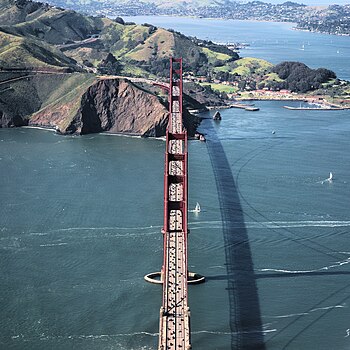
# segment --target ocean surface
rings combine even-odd
[[[189,145],[189,205],[192,209],[198,201],[203,211],[189,214],[189,269],[207,276],[207,283],[189,288],[193,349],[344,350],[350,349],[350,171],[350,115],[348,111],[303,111],[282,109],[284,102],[255,102],[261,111],[252,112],[236,109],[222,110],[222,122],[215,123],[210,119],[213,112],[205,113],[200,129],[207,136],[207,142],[191,141]],[[143,275],[160,269],[162,260],[163,175],[164,141],[107,135],[61,136],[49,131],[23,128],[0,130],[0,350],[88,350],[92,349],[139,350],[157,349],[159,309],[161,305],[161,287],[144,283]],[[332,171],[333,181],[327,180]]]
[[[203,210],[198,214],[190,213],[189,259],[190,269],[207,276],[207,283],[190,287],[190,299],[193,349],[246,349],[257,337],[266,344],[260,349],[295,349],[344,350],[350,348],[350,248],[349,244],[350,228],[349,202],[350,194],[350,145],[349,141],[350,117],[347,111],[299,111],[282,109],[283,102],[257,102],[260,112],[231,109],[222,111],[223,120],[216,124],[210,119],[203,120],[201,131],[207,135],[207,142],[191,141],[189,149],[189,206],[193,208],[198,200]],[[156,349],[161,288],[144,282],[143,275],[160,269],[162,256],[162,214],[164,141],[101,135],[63,137],[52,132],[27,129],[0,129],[1,196],[0,201],[0,349]],[[333,172],[333,182],[328,182],[329,172]],[[209,118],[212,112],[202,116]]]
[[[125,21],[132,21],[139,24],[148,23],[168,29],[170,28],[181,32],[186,35],[193,36],[223,44],[236,42],[249,44],[249,46],[239,52],[241,57],[255,57],[264,59],[275,64],[285,61],[299,61],[304,63],[313,68],[318,68],[322,67],[330,69],[336,72],[337,76],[342,79],[350,80],[350,37],[330,35],[310,32],[293,30],[295,24],[291,23],[261,22],[254,21],[222,20],[179,17],[153,16],[137,16],[133,17],[125,17]]]

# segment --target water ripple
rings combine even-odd
[[[343,304],[339,305],[323,307],[320,307],[312,309],[311,310],[307,312],[295,313],[283,315],[273,316],[265,316],[263,317],[270,318],[274,318],[278,319],[283,318],[288,318],[292,317],[308,315],[311,313],[318,311],[326,310],[330,310],[340,308],[347,308],[346,304]]]
[[[292,274],[309,273],[317,272],[321,271],[325,271],[342,266],[350,263],[350,256],[346,259],[341,261],[338,261],[331,265],[322,267],[317,269],[307,270],[292,270],[280,269],[268,268],[258,269],[259,272],[275,272]]]

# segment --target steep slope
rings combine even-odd
[[[37,49],[40,45],[37,41],[44,42],[48,45],[54,45],[64,53],[61,55],[45,46],[45,50],[52,51],[54,55],[50,54],[60,62],[59,66],[74,62],[63,59],[63,54],[77,61],[81,67],[96,67],[110,52],[119,59],[125,68],[124,73],[135,75],[159,75],[165,77],[169,72],[168,59],[172,56],[182,56],[188,69],[196,73],[201,66],[203,75],[211,63],[220,60],[238,59],[238,55],[227,49],[223,57],[222,53],[225,47],[216,45],[185,36],[180,33],[155,27],[151,25],[138,25],[125,23],[121,20],[117,22],[109,19],[86,16],[72,11],[50,6],[46,4],[33,2],[29,0],[0,0],[0,31],[18,37],[23,37],[32,41],[27,41],[27,45],[35,44],[34,52],[43,51]],[[31,51],[27,46],[27,50]],[[53,64],[52,60],[49,64]]]
[[[0,123],[0,127],[6,127],[26,125],[28,124],[30,116],[45,107],[49,109],[52,106],[59,106],[60,110],[60,120],[65,119],[69,119],[71,113],[75,114],[73,106],[77,105],[76,112],[79,107],[79,99],[90,85],[96,80],[95,76],[88,74],[83,74],[79,73],[71,74],[58,73],[52,74],[18,73],[6,73],[2,72],[0,75],[0,113],[2,116]],[[54,127],[57,125],[55,118],[42,123],[43,126]]]
[[[47,4],[39,3],[41,2],[26,1],[2,0],[0,3],[0,22],[4,25],[12,25],[24,22],[33,20],[38,17],[48,12],[53,12],[56,10]]]
[[[102,46],[96,48],[83,46],[65,51],[65,54],[75,59],[82,65],[86,60],[96,66],[101,58],[101,52],[111,52],[127,69],[129,74],[130,72],[130,65],[134,65],[135,71],[131,71],[135,76],[140,71],[139,75],[152,74],[162,77],[166,77],[168,73],[169,69],[168,63],[171,56],[183,57],[187,69],[196,72],[200,67],[204,70],[208,70],[210,65],[214,62],[219,61],[226,61],[238,59],[238,55],[224,46],[215,44],[194,38],[187,37],[177,32],[171,30],[167,30],[149,25],[124,24],[113,22],[105,23],[105,24],[99,35],[99,40]]]
[[[0,20],[1,28],[5,31],[12,34],[36,38],[51,44],[63,44],[70,41],[77,41],[85,39],[98,32],[103,28],[104,24],[101,19],[82,15],[75,12],[51,7],[47,4],[37,3],[25,0],[21,1],[1,0],[0,10],[2,6],[4,11],[0,16]]]
[[[68,130],[74,132],[81,134],[96,132],[108,131],[114,133],[121,133],[134,134],[144,136],[160,136],[165,134],[168,113],[166,107],[159,101],[157,97],[138,88],[133,84],[125,80],[103,80],[91,86],[82,97],[80,108]]]
[[[160,28],[159,28],[142,43],[137,46],[132,50],[125,55],[125,57],[137,61],[144,62],[148,62],[152,59],[159,59],[168,58],[171,56],[175,55],[175,41],[174,34],[170,32]]]
[[[97,82],[89,86],[85,91],[79,100],[79,105],[73,103],[69,106],[73,107],[69,114],[70,118],[62,116],[62,104],[49,105],[33,115],[30,119],[29,125],[46,125],[54,120],[54,124],[58,130],[63,133],[69,133],[86,134],[100,132],[121,133],[126,134],[137,135],[145,137],[159,137],[165,135],[168,113],[166,106],[154,95],[146,91],[139,88],[127,80],[105,79]],[[185,117],[185,123],[190,135],[193,135],[199,122],[196,117],[186,114]],[[67,116],[67,110],[63,113]],[[79,107],[77,110],[72,106]]]
[[[117,57],[115,67],[123,67],[123,73],[142,76],[149,75],[155,79],[164,78],[169,74],[169,56],[183,56],[186,68],[196,71],[202,63],[206,68],[219,57],[224,61],[236,56],[222,53],[223,47],[218,48],[205,43],[199,44],[197,39],[186,37],[182,34],[148,25],[126,24],[122,20],[114,21],[104,18],[95,18],[28,0],[0,0],[0,127],[7,127],[25,125],[37,125],[55,128],[63,133],[76,133],[81,134],[104,131],[136,134],[144,136],[164,136],[167,116],[166,106],[156,95],[138,87],[127,81],[109,80],[100,80],[93,74],[67,74],[71,72],[80,72],[85,68],[94,71],[94,67],[102,70],[106,57]],[[186,114],[185,122],[191,135],[195,132],[197,120]]]
[[[138,87],[127,80],[109,79],[97,80],[95,75],[76,73],[74,74],[52,74],[48,76],[38,75],[25,75],[22,79],[6,83],[0,81],[0,127],[6,127],[28,125],[54,128],[64,134],[84,134],[100,132],[122,133],[143,136],[164,136],[166,127],[168,114],[166,105],[155,95]],[[194,134],[198,123],[198,119],[186,113],[185,123],[190,135]]]
[[[36,68],[40,68],[58,70],[64,70],[67,68],[76,69],[76,62],[70,58],[66,56],[59,50],[50,45],[37,40],[33,40],[20,36],[10,34],[0,31],[0,66],[2,69],[17,68],[29,68],[27,69]]]

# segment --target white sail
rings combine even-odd
[[[199,213],[201,211],[200,204],[197,202],[194,210],[193,211],[197,213]]]

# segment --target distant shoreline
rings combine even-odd
[[[303,32],[319,34],[330,35],[340,36],[349,37],[350,35],[350,34],[344,34],[330,33],[319,31],[310,30],[301,28],[293,27],[290,29],[293,30]]]
[[[200,19],[211,20],[217,20],[228,21],[226,20],[243,22],[264,23],[271,23],[290,24],[291,26],[290,30],[300,31],[312,33],[329,35],[342,36],[350,36],[350,34],[344,34],[330,33],[319,31],[310,30],[301,28],[294,27],[297,25],[297,22],[283,21],[266,20],[252,19],[238,19],[219,17],[201,17],[195,16],[167,15],[137,15],[135,16],[123,16],[123,18],[148,17],[154,17],[183,18],[197,19],[202,20]]]
[[[203,17],[195,16],[167,15],[164,14],[160,15],[144,15],[126,16],[122,16],[124,20],[129,18],[129,19],[137,17],[153,17],[180,18],[185,18],[196,19],[203,20],[201,19],[208,20],[221,20],[225,21],[230,20],[230,21],[249,22],[253,22],[257,23],[261,22],[262,23],[272,23],[291,24],[295,24],[298,22],[280,21],[267,20],[249,19],[238,19],[219,17]]]

